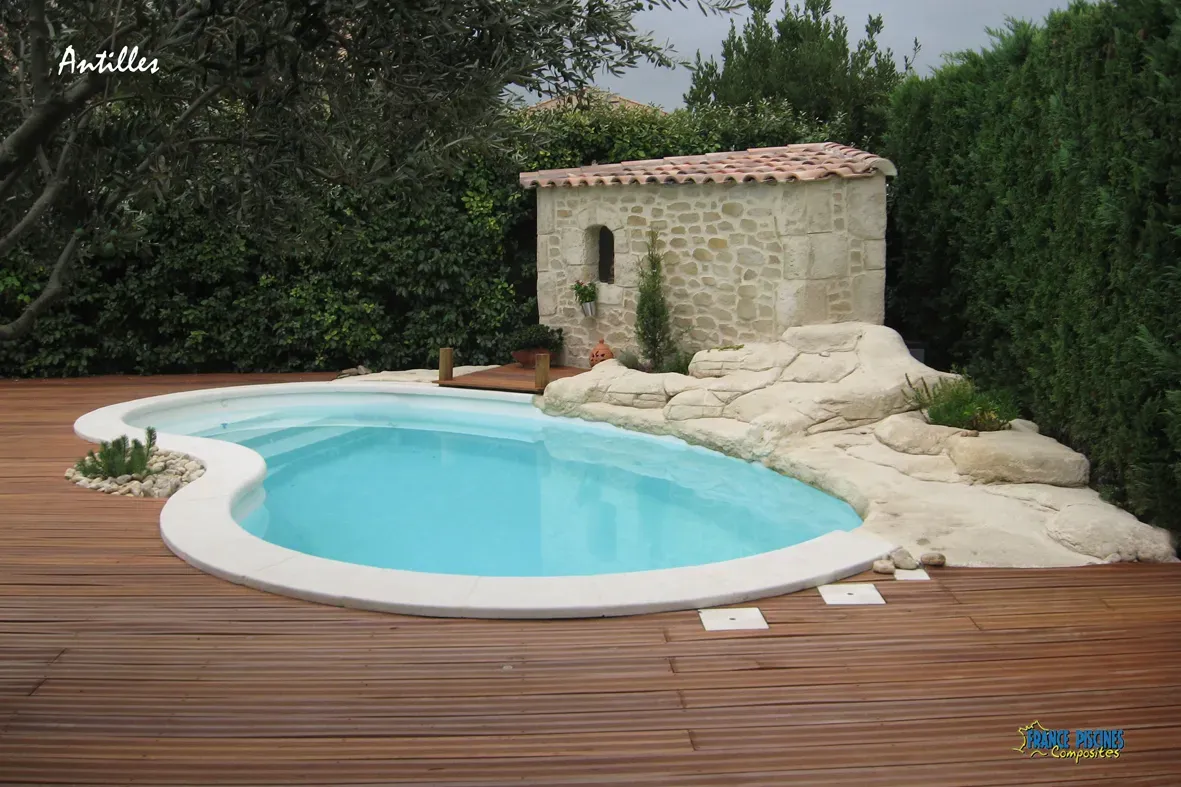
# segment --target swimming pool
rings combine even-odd
[[[207,474],[169,499],[162,514],[162,534],[175,553],[207,571],[244,584],[331,603],[431,614],[501,617],[551,617],[616,614],[736,601],[825,581],[862,569],[890,547],[879,539],[853,532],[862,522],[844,501],[763,467],[669,438],[630,432],[613,426],[545,415],[520,395],[448,390],[419,384],[355,383],[289,384],[189,392],[125,403],[82,416],[75,429],[88,440],[154,425],[162,448],[192,453],[207,464]]]

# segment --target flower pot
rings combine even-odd
[[[525,368],[530,369],[535,367],[537,355],[550,352],[543,348],[533,348],[529,349],[516,350],[511,353],[514,360]]]
[[[587,303],[582,303],[581,308],[585,316],[594,318],[596,314],[596,302],[589,302]]]

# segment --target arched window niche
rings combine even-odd
[[[605,226],[595,226],[588,229],[588,248],[591,259],[587,261],[597,269],[598,282],[610,284],[614,283],[615,269],[615,241],[613,232]]]

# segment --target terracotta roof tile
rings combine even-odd
[[[640,183],[777,182],[810,181],[833,177],[858,178],[881,174],[892,176],[896,174],[895,167],[888,160],[855,148],[829,142],[802,144],[698,155],[522,173],[519,181],[525,188],[566,186],[613,185]]]

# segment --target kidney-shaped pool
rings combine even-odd
[[[231,580],[331,603],[432,614],[502,617],[614,614],[736,601],[806,586],[860,570],[890,546],[864,534],[850,534],[862,521],[846,502],[764,467],[670,438],[637,433],[604,424],[546,416],[520,395],[444,390],[425,385],[351,382],[257,386],[173,394],[105,408],[78,419],[77,432],[96,440],[154,425],[164,449],[185,451],[205,461],[210,471],[169,500],[162,521],[165,539],[184,559]],[[219,566],[218,532],[234,545],[233,565]],[[242,551],[258,553],[249,571],[242,564]],[[433,599],[426,585],[453,589]],[[419,580],[421,588],[398,594]]]

